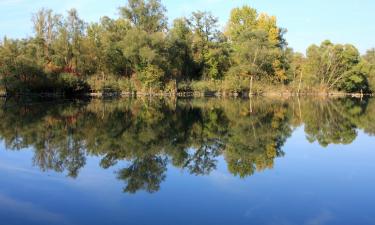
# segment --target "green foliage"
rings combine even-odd
[[[215,92],[219,90],[220,90],[221,84],[222,82],[220,81],[210,80],[208,81],[192,81],[190,85],[192,90],[199,92]]]
[[[60,84],[61,88],[68,89],[70,93],[80,92],[87,91],[88,86],[87,85],[86,81],[80,78],[76,75],[68,73],[63,73],[59,75],[59,79],[58,81]]]
[[[92,91],[97,92],[108,93],[112,92],[117,93],[115,92],[120,92],[120,87],[124,87],[124,86],[123,82],[119,82],[117,78],[116,80],[116,77],[112,75],[108,76],[94,75],[89,78],[88,83]]]
[[[166,10],[159,0],[128,0],[126,5],[119,8],[119,18],[102,17],[99,22],[88,24],[81,19],[75,9],[69,10],[65,16],[57,14],[48,9],[41,9],[32,16],[34,36],[28,39],[12,40],[5,38],[0,44],[0,88],[11,94],[19,94],[33,92],[52,92],[68,94],[75,94],[90,90],[99,92],[104,91],[146,92],[159,91],[169,92],[174,88],[169,84],[178,83],[189,84],[180,90],[243,92],[259,87],[291,85],[295,91],[305,87],[318,87],[325,90],[336,90],[348,92],[375,91],[374,49],[370,50],[361,58],[355,46],[335,44],[325,40],[320,46],[312,45],[307,51],[306,57],[291,50],[287,45],[284,35],[286,30],[278,27],[276,17],[261,13],[248,6],[233,9],[224,32],[220,31],[218,18],[207,12],[198,11],[192,13],[190,17],[176,19],[171,27],[167,26]]]
[[[149,89],[156,88],[161,88],[162,83],[162,79],[164,75],[164,71],[157,66],[153,65],[149,65],[143,70],[139,73],[139,79],[144,85],[144,87]]]
[[[133,26],[149,33],[160,32],[164,31],[167,27],[167,19],[165,15],[166,10],[164,6],[160,2],[160,0],[147,0],[149,1],[141,0],[128,0],[128,4],[124,7],[120,7],[120,12],[122,16],[131,22]]]
[[[249,89],[249,84],[250,82],[248,78],[243,78],[229,75],[229,76],[226,77],[223,83],[224,87],[223,87],[226,92],[234,92],[239,93],[242,91],[248,91]]]
[[[189,79],[194,75],[195,71],[195,65],[193,60],[192,43],[193,33],[189,26],[188,20],[184,18],[176,19],[173,23],[173,27],[170,29],[168,37],[168,58],[170,69],[169,68],[172,77],[180,81]]]
[[[368,83],[368,81],[366,75],[363,71],[361,71],[359,66],[356,66],[356,67],[349,71],[347,73],[343,79],[338,85],[339,85],[339,90],[343,90],[348,93],[353,92],[367,92],[369,88]]]
[[[136,91],[136,88],[134,82],[130,79],[125,78],[121,78],[117,80],[119,87],[119,89],[123,92],[134,93],[132,92]]]
[[[205,55],[206,67],[205,65],[204,73],[207,78],[214,80],[220,80],[224,78],[226,71],[228,71],[230,67],[230,50],[228,45],[224,43],[221,44],[218,44],[217,43],[215,47],[209,49],[209,50]]]
[[[304,72],[312,84],[320,86],[328,90],[341,88],[347,91],[358,91],[362,89],[366,89],[366,78],[358,72],[355,67],[357,66],[360,61],[360,56],[358,50],[353,45],[345,44],[347,45],[334,44],[329,41],[325,41],[319,46],[313,45],[308,48],[306,62],[304,66]]]
[[[255,29],[257,22],[258,14],[257,10],[252,8],[248,6],[244,6],[241,8],[236,8],[232,10],[229,21],[227,27],[226,33],[228,36],[232,41],[236,41],[241,38],[241,37],[244,32],[248,32],[249,29]]]
[[[233,51],[232,56],[232,60],[234,63],[229,72],[232,76],[243,77],[251,77],[257,80],[268,82],[287,82],[286,70],[289,66],[285,57],[285,42],[283,38],[283,29],[277,27],[276,18],[263,13],[259,15],[256,10],[246,6],[232,10],[230,18],[227,27],[226,35],[232,42]]]
[[[375,92],[375,48],[368,50],[364,56],[363,55],[363,59],[361,62],[359,66],[361,67],[360,69],[362,73],[366,75],[369,85],[370,91]]]

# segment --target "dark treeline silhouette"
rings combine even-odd
[[[74,8],[64,16],[43,8],[32,16],[34,36],[19,40],[4,38],[0,43],[0,81],[3,92],[9,94],[50,92],[48,93],[71,94],[92,92],[105,93],[139,93],[143,94],[187,92],[256,93],[284,90],[297,93],[306,92],[370,92],[375,90],[375,50],[371,49],[362,57],[354,45],[346,44],[335,44],[329,41],[325,41],[319,45],[310,45],[305,55],[295,52],[289,47],[284,37],[286,29],[280,28],[275,17],[262,13],[248,6],[233,9],[224,29],[219,29],[218,18],[208,12],[194,11],[190,16],[175,19],[170,26],[166,17],[166,9],[159,0],[128,0],[127,4],[119,9],[119,18],[102,17],[97,23],[85,23]]]
[[[84,167],[88,156],[96,156],[101,159],[100,165],[104,170],[124,161],[126,166],[116,172],[118,178],[125,182],[124,192],[134,193],[140,190],[151,192],[158,191],[162,182],[166,179],[167,165],[169,164],[195,175],[208,175],[216,168],[218,157],[223,156],[230,173],[243,178],[272,167],[275,159],[284,155],[282,148],[294,129],[303,125],[308,140],[324,146],[331,144],[349,144],[356,138],[358,128],[371,135],[375,135],[373,116],[375,105],[374,99],[365,100],[353,99],[291,99],[287,101],[255,98],[250,101],[209,99],[180,100],[147,98],[149,99],[126,99],[106,101],[101,100],[81,101],[83,100],[53,102],[43,101],[37,103],[21,102],[10,99],[1,102],[0,115],[2,119],[0,126],[0,137],[8,150],[22,150],[31,148],[34,152],[33,163],[43,171],[51,170],[64,173],[73,178],[79,176],[80,169]]]

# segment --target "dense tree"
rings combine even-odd
[[[317,87],[324,91],[366,92],[375,89],[373,49],[361,58],[355,46],[335,44],[325,40],[320,46],[313,45],[307,50],[306,57],[293,52],[287,45],[284,35],[286,31],[278,26],[276,17],[261,13],[248,6],[233,9],[225,29],[221,32],[218,19],[209,12],[195,11],[189,17],[176,19],[169,28],[165,9],[160,0],[128,0],[126,5],[119,8],[119,17],[114,19],[104,16],[98,22],[89,24],[82,20],[75,9],[69,10],[65,16],[56,14],[51,9],[41,9],[32,16],[34,36],[28,39],[14,40],[5,38],[0,44],[0,77],[2,93],[13,94],[48,92],[63,94],[74,94],[86,92],[119,92],[147,94],[182,91],[241,92],[261,92],[264,87],[286,87],[293,91],[301,92],[304,87]]]
[[[253,80],[261,80],[270,82],[279,81],[283,82],[287,81],[286,70],[288,66],[283,52],[286,44],[283,38],[283,29],[277,27],[276,18],[263,13],[259,15],[256,10],[247,6],[246,6],[232,10],[230,18],[227,27],[226,35],[232,43],[233,49],[232,59],[234,64],[231,69],[230,73],[233,76],[238,76],[238,79],[248,78],[250,81],[250,92],[251,92]]]
[[[174,20],[172,28],[170,29],[168,38],[169,44],[168,60],[170,65],[170,69],[172,74],[174,78],[180,81],[189,79],[194,75],[195,71],[195,65],[193,59],[192,42],[193,37],[193,33],[189,25],[188,20],[184,18]]]
[[[323,41],[320,46],[313,45],[308,48],[307,53],[307,58],[305,66],[305,72],[308,76],[308,78],[312,84],[320,85],[324,89],[342,89],[349,92],[364,90],[368,89],[367,84],[366,75],[364,74],[356,67],[360,61],[360,56],[358,50],[353,45],[345,44],[347,45],[334,44],[329,41]]]

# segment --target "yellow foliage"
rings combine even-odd
[[[258,29],[266,31],[268,34],[268,38],[271,44],[275,45],[279,44],[279,35],[280,31],[278,27],[277,26],[277,20],[275,16],[270,16],[265,13],[261,13],[258,18],[257,21],[257,27]]]
[[[275,72],[275,74],[277,78],[279,81],[283,81],[287,79],[286,71],[285,70],[282,66],[282,64],[279,59],[276,59],[273,63],[272,65]]]
[[[266,146],[266,151],[267,157],[272,159],[276,157],[276,145],[275,143],[271,143]]]

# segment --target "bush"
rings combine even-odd
[[[249,79],[242,79],[238,77],[234,76],[229,76],[224,80],[224,84],[223,87],[226,92],[237,92],[248,91],[249,89]]]
[[[1,83],[8,93],[22,93],[43,91],[48,83],[44,72],[41,67],[35,64],[31,61],[22,57],[18,58],[12,63],[1,65],[0,70],[1,79]]]
[[[88,83],[90,87],[91,90],[95,92],[109,93],[110,92],[120,92],[120,85],[117,79],[112,75],[110,75],[104,76],[104,80],[102,75],[93,75],[88,79]]]
[[[193,90],[191,86],[191,82],[189,81],[182,81],[180,82],[179,82],[177,86],[178,92],[192,92]]]
[[[191,87],[193,91],[202,92],[216,92],[221,90],[222,88],[222,81],[218,80],[217,81],[213,80],[203,80],[201,81],[192,81],[191,83]]]
[[[210,80],[194,81],[188,82],[190,81],[184,81],[179,83],[178,86],[178,91],[187,92],[224,92],[233,93],[237,92],[237,93],[250,90],[249,89],[249,79],[241,79],[237,77],[232,76],[228,76],[225,80]],[[253,86],[256,88],[256,85]]]
[[[365,74],[358,70],[353,70],[349,71],[346,77],[339,85],[339,90],[342,90],[349,93],[352,92],[361,92],[359,91],[367,92],[369,88],[368,83],[368,81]]]
[[[127,78],[122,78],[118,79],[118,81],[119,89],[123,92],[127,92],[131,93],[135,91],[136,91],[136,87],[134,83],[131,79]]]
[[[62,91],[63,90],[64,92],[73,93],[82,92],[87,90],[88,88],[88,84],[82,79],[76,75],[75,74],[67,73],[63,73],[58,76],[58,83]]]
[[[155,88],[158,89],[162,88],[162,78],[163,78],[165,74],[164,71],[157,66],[155,65],[148,65],[145,69],[138,73],[139,80],[142,82],[144,88],[147,89],[151,89]]]
[[[177,89],[176,82],[175,80],[171,80],[167,83],[166,84],[164,88],[164,91],[169,93],[173,93],[178,90],[175,89]]]

